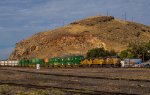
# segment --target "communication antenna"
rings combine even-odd
[[[109,13],[107,9],[107,16],[109,16]]]
[[[62,26],[64,26],[64,18],[62,21]]]
[[[127,15],[125,11],[124,18],[126,21],[127,19]]]
[[[133,15],[132,17],[132,23],[134,20]]]

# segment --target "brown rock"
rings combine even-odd
[[[53,30],[38,33],[25,40],[22,41],[16,44],[16,46],[15,50],[11,54],[9,59],[13,59],[32,58],[40,58],[55,57],[67,55],[72,55],[76,54],[76,55],[80,54],[84,55],[86,54],[88,50],[98,47],[103,47],[106,49],[110,50],[112,49],[118,52],[122,50],[126,49],[127,46],[129,42],[144,42],[149,41],[150,37],[150,27],[140,24],[127,21],[123,21],[110,16],[95,16],[97,17],[92,17],[82,20],[74,22],[66,26]]]

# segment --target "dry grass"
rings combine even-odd
[[[0,85],[0,95],[66,95],[65,92],[62,91],[58,89],[43,90],[37,89],[27,88],[14,86],[2,85]]]
[[[55,29],[50,31],[44,32],[39,33],[17,44],[15,51],[11,54],[10,59],[27,58],[31,58],[35,57],[42,58],[49,57],[60,56],[64,54],[71,54],[80,52],[83,49],[82,54],[86,54],[86,53],[89,49],[97,47],[96,45],[102,43],[100,44],[104,43],[106,48],[107,49],[111,50],[111,49],[115,50],[119,52],[125,49],[128,44],[128,43],[137,41],[142,42],[146,42],[150,40],[150,27],[140,24],[137,23],[120,20],[112,17],[102,16],[94,16],[96,17],[91,17],[86,19],[74,22],[66,26]],[[95,37],[100,41],[98,42],[92,43],[92,44],[87,41],[95,39]],[[35,50],[31,50],[32,46],[37,48]],[[73,40],[75,37],[75,41],[70,39],[72,36]],[[76,45],[78,50],[77,50],[72,47],[76,47]],[[80,43],[78,42],[76,41],[80,41]],[[66,39],[63,38],[66,37]]]

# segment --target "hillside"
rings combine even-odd
[[[93,17],[87,18],[86,19],[78,21],[73,22],[63,27],[52,30],[47,31],[38,33],[16,44],[16,47],[12,53],[9,59],[34,58],[39,58],[54,57],[70,55],[85,55],[87,51],[93,48],[100,47],[104,47],[105,49],[112,50],[112,49],[118,52],[122,50],[126,49],[127,46],[129,42],[146,42],[150,40],[150,27],[145,25],[133,22],[125,21],[117,19],[111,16],[97,16]]]

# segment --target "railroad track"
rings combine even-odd
[[[145,82],[150,82],[150,80],[134,79],[120,78],[107,77],[103,77],[97,76],[98,77],[94,76],[88,76],[74,75],[62,74],[58,74],[46,73],[38,72],[34,72],[22,70],[8,69],[1,68],[0,70],[9,70],[13,71],[26,73],[35,74],[48,75],[55,76],[68,77],[82,78],[86,78],[87,80],[87,78],[94,79],[100,79],[113,80],[119,80],[132,81]]]
[[[132,94],[126,93],[112,92],[98,91],[92,90],[88,90],[88,91],[84,89],[76,89],[67,87],[63,87],[51,86],[42,86],[30,84],[20,84],[16,83],[4,82],[0,82],[0,85],[3,85],[16,86],[28,88],[41,89],[45,89],[43,90],[51,88],[55,89],[59,89],[65,92],[70,92],[68,93],[77,94],[75,93],[82,95],[141,95],[139,94]]]
[[[57,73],[57,74],[46,72],[40,72],[32,71],[20,70],[13,68],[0,68],[0,70],[4,71],[6,70],[8,71],[9,69],[9,72],[13,71],[15,73],[19,72],[23,74],[32,74],[36,76],[37,75],[44,75],[44,77],[50,76],[49,77],[49,78],[42,78],[38,80],[41,81],[48,80],[52,81],[56,81],[62,85],[50,85],[48,84],[44,85],[28,83],[25,83],[23,82],[27,80],[21,80],[20,82],[10,81],[0,81],[0,85],[4,85],[17,86],[29,88],[42,89],[51,89],[49,88],[59,89],[65,92],[74,94],[89,95],[140,95],[138,94],[133,94],[129,93],[131,94],[124,92],[126,93],[116,92],[108,92],[103,91],[96,89],[87,89],[89,90],[82,88],[84,87],[79,88],[70,86],[71,87],[67,86],[63,86],[63,84],[68,84],[77,85],[79,84],[83,86],[84,84],[85,88],[87,86],[92,86],[90,87],[94,86],[93,84],[89,83],[80,82],[76,81],[66,80],[59,80],[59,77],[70,78],[68,79],[77,78],[81,78],[85,80],[88,79],[92,80],[90,79],[109,80],[116,80],[131,81],[146,82],[150,82],[150,80],[131,79],[121,78],[102,77],[94,76],[90,76],[76,75],[60,74]],[[51,76],[53,77],[53,76],[57,78],[58,75],[58,79],[52,78],[52,79],[50,78]]]

